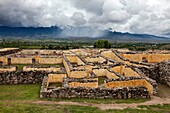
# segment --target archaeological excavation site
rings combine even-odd
[[[126,50],[128,49],[81,49],[59,50],[32,50],[13,48],[4,48],[0,50],[0,85],[23,84],[34,84],[38,83],[41,84],[40,98],[99,98],[106,99],[104,98],[117,99],[140,98],[150,98],[154,95],[156,95],[158,90],[157,83],[162,83],[170,87],[170,51],[160,51],[156,50],[154,51],[150,50],[141,52]]]

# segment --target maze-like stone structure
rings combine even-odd
[[[57,50],[22,50],[15,48],[2,49],[3,53],[4,54],[0,54],[0,84],[23,84],[42,83],[40,94],[40,98],[148,98],[152,95],[156,93],[157,85],[156,81],[159,82],[159,79],[169,85],[170,80],[168,76],[169,70],[159,68],[166,71],[164,71],[152,73],[156,66],[157,65],[162,65],[168,67],[167,65],[158,63],[159,62],[167,60],[170,60],[170,51],[159,52],[161,51],[152,51],[138,52],[120,49],[81,49],[63,50],[65,51]],[[160,77],[162,73],[167,76]]]

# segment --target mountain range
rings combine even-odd
[[[66,38],[70,40],[81,41],[81,40],[85,40],[89,41],[94,40],[104,39],[108,40],[112,42],[139,42],[158,43],[170,43],[170,38],[161,36],[157,36],[148,34],[137,34],[117,32],[115,31],[113,32],[109,30],[99,30],[86,28],[82,27],[76,28],[71,27],[65,28],[61,28],[56,26],[52,27],[12,27],[0,26],[0,38],[2,39],[6,38],[10,38],[14,39],[20,37],[28,39],[39,39],[43,38],[44,39],[48,39],[52,38],[53,39]]]

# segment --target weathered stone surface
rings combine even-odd
[[[42,83],[42,81],[44,77],[44,76],[48,76],[48,73],[47,72],[39,71],[32,71],[28,72],[20,71],[15,71],[17,72],[12,72],[0,73],[0,84],[29,84],[38,83]]]
[[[158,66],[158,72],[159,70],[158,74],[159,73],[158,77],[161,82],[166,84],[166,85],[170,86],[170,59],[169,61],[165,61],[157,64]]]
[[[150,68],[140,68],[141,71],[147,75],[145,76],[149,76],[148,77],[153,79],[160,83],[166,84],[166,85],[170,86],[170,60],[165,61],[161,62]]]
[[[117,98],[121,99],[134,98],[148,98],[150,97],[149,93],[145,87],[127,87],[112,89],[103,89],[97,88],[93,89],[89,88],[78,87],[76,88],[60,88],[52,90],[50,91],[52,92],[46,91],[41,91],[40,93],[40,97],[43,98]]]

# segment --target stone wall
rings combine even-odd
[[[145,87],[128,87],[112,88],[107,89],[105,88],[90,88],[76,87],[78,88],[62,87],[62,88],[60,87],[55,89],[47,90],[47,83],[48,77],[44,77],[41,88],[40,95],[41,98],[117,98],[121,99],[134,98],[150,98],[150,95],[148,91]]]
[[[61,71],[61,68],[56,66],[57,67],[53,66],[46,67],[48,66],[46,66],[42,67],[44,66],[40,67],[26,66],[24,66],[23,69],[23,71],[44,71],[53,72],[57,72]]]
[[[63,62],[63,58],[61,57],[55,57],[57,58],[53,57],[55,58],[50,58],[46,57],[42,58],[40,56],[39,60],[39,64],[62,64]]]
[[[18,48],[2,48],[4,49],[0,49],[0,56],[8,55],[11,54],[16,53],[22,50]]]
[[[142,62],[142,57],[144,57],[144,55],[142,54],[122,54],[122,53],[119,55],[126,59],[137,62]]]
[[[116,54],[111,51],[103,51],[105,52],[101,52],[101,55],[107,58],[109,58],[116,61],[121,62],[125,62],[121,59],[116,55],[114,55]]]
[[[64,56],[63,63],[64,66],[68,75],[70,75],[70,67],[71,65],[67,58]]]
[[[134,70],[138,73],[139,73],[139,74],[142,78],[146,78],[144,79],[149,82],[153,87],[154,91],[153,94],[157,94],[157,84],[156,80],[155,80],[151,78],[150,78],[144,74],[141,70],[135,67],[135,68],[132,67],[133,71]]]
[[[68,75],[68,77],[73,78],[84,78],[88,76],[89,74],[88,75],[87,71],[83,70],[71,70],[70,75]]]
[[[84,60],[86,60],[86,62],[91,62],[94,63],[92,62],[96,63],[94,62],[102,63],[106,61],[103,57],[88,57]]]
[[[169,86],[170,86],[170,59],[169,61],[165,61],[157,64],[157,65],[159,72],[159,77],[160,79],[159,80],[163,83],[164,83]]]
[[[16,67],[10,66],[5,67],[7,66],[3,67],[0,67],[0,73],[8,72],[12,72],[16,71]]]
[[[73,56],[69,56],[69,57],[67,55],[67,58],[64,54],[63,58],[64,56],[63,63],[63,64],[66,70],[68,77],[75,78],[83,78],[88,76],[88,74],[85,68],[84,70],[82,67],[82,69],[74,68],[73,67],[70,62],[70,61],[73,62],[74,62],[74,60],[71,58],[74,58]],[[78,60],[76,59],[77,57],[75,57],[75,60],[76,58],[75,62],[76,61]],[[69,60],[67,59],[69,58]]]
[[[17,72],[12,72],[0,73],[0,82],[1,86],[3,83],[3,85],[8,84],[26,84],[41,83],[42,81],[44,76],[48,76],[48,73],[47,72],[39,71],[35,72],[33,71],[27,72],[19,71],[15,71]]]
[[[67,85],[69,85],[69,87],[74,87],[74,88],[78,87],[91,88],[97,88],[98,86],[98,81],[96,82],[90,82],[86,83],[76,82],[71,82]]]
[[[79,59],[81,58],[78,56],[76,56],[77,60],[77,64],[80,65],[85,65],[85,63],[83,59]]]
[[[125,76],[125,77],[132,76],[139,77],[140,75],[136,72],[130,68],[123,66],[117,66],[112,68],[113,71]]]
[[[32,57],[28,58],[30,57],[25,58],[21,58],[13,57],[11,59],[11,64],[32,64]]]
[[[76,55],[66,55],[66,57],[70,63],[77,63],[77,60]]]
[[[63,82],[63,78],[68,76],[65,74],[49,74],[48,77],[48,83],[52,83]]]
[[[85,63],[76,55],[67,55],[66,57],[70,63],[76,63],[78,65],[85,65]]]
[[[148,68],[139,68],[144,74],[150,78],[151,78],[155,80],[160,83],[167,84],[165,85],[170,86],[170,60],[166,61],[164,61],[156,64],[155,66]]]
[[[96,75],[100,77],[101,76],[105,76],[110,79],[113,78],[119,78],[116,76],[117,75],[107,69],[93,69],[93,71]]]
[[[103,51],[105,52],[101,52],[101,55],[106,58],[109,59],[114,60],[111,62],[119,62],[123,64],[131,65],[138,66],[136,67],[141,66],[145,65],[146,64],[136,62],[132,62],[127,59],[126,59],[119,55],[120,54],[115,51]]]
[[[3,56],[1,58],[0,56],[0,61],[4,64],[2,65],[7,65],[8,63],[7,58]]]
[[[165,60],[169,60],[170,58],[170,54],[139,54],[135,53],[137,54],[120,54],[121,56],[129,60],[137,62],[142,62],[142,59],[145,58],[147,62],[154,63],[160,62]]]
[[[154,63],[161,62],[165,60],[170,60],[170,54],[149,54],[148,57],[148,62],[153,62]]]
[[[105,84],[105,87],[107,88],[111,88],[126,87],[138,87],[142,86],[146,87],[149,92],[149,93],[153,94],[153,86],[148,83],[145,79],[141,79],[137,80],[138,79],[134,80],[126,80],[120,81],[122,80],[118,81],[116,81],[112,80],[114,81],[109,81],[108,83],[108,80]]]
[[[80,79],[75,78],[69,79],[65,80],[67,79],[63,79],[66,81],[63,83],[68,84],[69,87],[75,87],[73,88],[80,87],[93,88],[97,88],[98,86],[98,78],[96,78],[90,77],[92,78],[88,77],[90,78]]]

